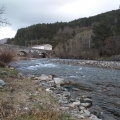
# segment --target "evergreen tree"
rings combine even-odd
[[[109,25],[104,22],[100,23],[98,25],[93,27],[92,43],[92,47],[98,49],[99,53],[101,56],[105,54],[105,40],[110,36],[112,36],[112,31]]]

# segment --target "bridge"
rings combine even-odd
[[[0,44],[0,49],[5,50],[9,50],[14,51],[16,55],[22,56],[37,57],[47,58],[48,57],[49,58],[50,56],[51,58],[54,53],[54,51],[52,50],[36,49],[36,48],[21,46],[16,45],[4,44]]]

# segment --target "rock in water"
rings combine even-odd
[[[41,74],[41,77],[40,75],[39,80],[44,81],[44,80],[48,80],[49,77],[47,75],[43,74]]]
[[[55,83],[57,86],[58,87],[60,87],[61,84],[65,84],[63,83],[65,82],[63,78],[55,78],[53,79]]]

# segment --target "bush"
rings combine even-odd
[[[12,61],[13,61],[13,59],[15,55],[15,53],[13,49],[9,48],[4,48],[0,49],[0,61],[4,63],[8,63]]]
[[[110,60],[115,61],[120,61],[120,55],[115,55],[116,56],[112,56],[110,59]]]

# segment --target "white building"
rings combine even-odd
[[[52,45],[48,44],[44,44],[44,49],[47,50],[52,50]]]
[[[52,45],[48,44],[44,44],[42,45],[38,45],[32,46],[32,48],[39,49],[48,50],[52,50]]]

